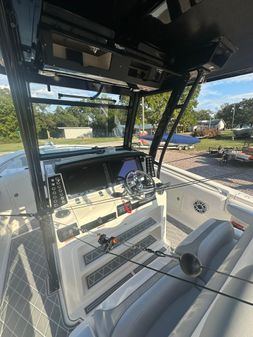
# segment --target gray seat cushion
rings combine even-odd
[[[216,336],[229,337],[234,337],[243,336],[248,337],[253,335],[253,306],[248,305],[230,298],[218,296],[209,311],[207,317],[198,329],[200,330],[199,335],[201,337],[212,337]],[[253,298],[252,285],[248,283],[239,281],[231,278],[222,291],[226,293],[253,303]],[[253,265],[242,268],[238,273],[234,275],[242,278],[253,281]]]
[[[137,336],[144,336],[145,328],[155,320],[157,315],[163,311],[166,306],[174,300],[178,296],[190,289],[191,285],[171,278],[171,279],[159,273],[157,273],[152,276],[138,288],[134,291],[117,306],[112,309],[104,310],[99,309],[94,312],[94,324],[97,336],[102,337],[116,336],[120,337],[127,336],[134,336],[133,333]],[[177,262],[175,261],[170,261],[166,266],[161,269],[162,271],[174,274],[187,279],[191,279],[184,276]],[[129,326],[128,322],[132,322]]]
[[[111,309],[105,310],[99,309],[94,312],[94,326],[97,337],[142,337],[146,336],[160,318],[168,309],[171,306],[179,300],[178,310],[180,311],[174,317],[177,321],[171,321],[168,331],[172,331],[199,294],[200,290],[192,285],[188,283],[156,273],[134,291],[118,305]],[[233,228],[229,222],[216,220],[209,220],[201,226],[179,245],[176,251],[179,255],[183,252],[192,252],[198,256],[202,263],[209,263],[214,255],[227,244],[233,241]],[[188,280],[204,283],[202,280],[194,279],[187,276],[182,272],[177,261],[172,261],[161,270]],[[188,307],[179,304],[184,302],[184,298],[188,298],[186,302]]]
[[[168,337],[190,337],[194,332],[202,318],[216,298],[217,294],[206,290],[202,290],[195,302],[188,310],[184,317],[170,334],[168,332]],[[226,273],[230,273],[233,269],[238,261],[242,256],[251,241],[253,237],[253,227],[249,226],[233,249],[228,255],[222,264],[219,268],[219,270]],[[228,279],[226,275],[214,274],[210,281],[205,285],[208,287],[220,291],[222,287]],[[248,285],[237,281],[237,285],[242,289],[244,289],[240,287],[247,287],[248,290]],[[210,336],[214,337],[219,336],[223,336],[223,334],[216,334],[211,335],[200,335],[203,336]],[[221,299],[218,301],[228,301],[223,297],[218,297]],[[221,318],[223,313],[224,312],[219,311]],[[253,285],[249,285],[251,290]],[[230,289],[228,293],[232,294]],[[230,279],[230,283],[234,281]],[[225,292],[230,288],[226,288]],[[229,300],[230,304],[231,306],[231,300]],[[249,337],[246,334],[245,337]]]

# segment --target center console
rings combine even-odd
[[[126,194],[124,186],[125,177],[130,171],[143,170],[154,175],[154,171],[151,160],[144,154],[139,152],[122,150],[113,152],[101,153],[95,157],[87,155],[61,160],[55,163],[45,164],[45,169],[50,202],[53,212],[53,220],[56,234],[58,262],[62,281],[63,297],[69,319],[76,321],[79,317],[84,318],[88,315],[114,291],[137,272],[136,266],[117,256],[113,256],[102,251],[101,247],[98,243],[98,234],[104,234],[108,237],[117,237],[118,243],[113,246],[113,252],[129,259],[134,259],[139,262],[146,262],[147,256],[143,250],[148,247],[155,249],[161,249],[165,239],[166,208],[166,193],[147,195],[143,200],[134,200]],[[140,248],[134,248],[133,244]],[[159,182],[155,177],[155,182]]]

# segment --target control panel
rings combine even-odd
[[[56,209],[68,203],[67,197],[63,181],[62,176],[61,174],[58,174],[48,177],[48,188],[50,196],[51,204],[52,208]]]

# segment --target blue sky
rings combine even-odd
[[[204,83],[201,87],[201,91],[198,100],[198,109],[209,109],[215,112],[219,109],[222,104],[227,103],[235,103],[240,101],[245,98],[253,98],[253,73],[244,75],[231,78],[208,83]]]
[[[214,82],[206,83],[202,84],[200,94],[198,100],[198,105],[197,109],[209,109],[215,112],[219,109],[222,104],[227,103],[235,103],[240,101],[244,98],[253,98],[253,73],[245,75],[235,77]],[[46,86],[38,85],[34,86],[33,95],[38,96],[52,98],[56,98],[56,92],[48,92]],[[0,88],[8,87],[6,76],[0,74]],[[73,94],[82,95],[83,92],[73,89],[68,90],[66,91],[62,89],[58,89],[63,93],[66,92]]]

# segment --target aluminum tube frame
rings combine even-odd
[[[25,79],[25,73],[24,60],[21,48],[18,30],[12,8],[10,6],[10,1],[4,0],[0,0],[0,39],[1,49],[5,65],[5,69],[8,79],[14,104],[26,155],[36,204],[39,221],[42,232],[48,266],[49,276],[49,284],[51,292],[59,288],[59,282],[56,267],[53,246],[55,239],[55,233],[53,228],[52,217],[49,211],[48,205],[45,192],[45,188],[40,164],[39,149],[36,132],[35,122],[31,103],[30,102],[30,95],[29,86]]]
[[[129,108],[128,106],[112,104],[104,103],[86,102],[80,101],[76,101],[57,99],[51,99],[35,97],[31,97],[30,100],[31,103],[38,103],[52,105],[57,105],[74,106],[91,107],[96,108],[103,107],[113,109],[119,109],[126,110]]]
[[[204,70],[199,70],[196,78],[194,82],[191,87],[191,88],[185,100],[181,106],[181,109],[169,133],[162,150],[159,160],[157,171],[157,177],[160,178],[160,174],[161,168],[166,151],[172,137],[189,103],[194,93],[204,74]]]
[[[180,82],[177,83],[172,92],[168,101],[161,119],[156,130],[152,143],[150,148],[149,155],[153,157],[153,160],[155,160],[158,148],[168,124],[172,117],[173,113],[176,108],[181,97],[187,85],[189,79],[189,75],[187,74],[182,78]]]
[[[137,113],[140,100],[140,95],[137,91],[137,93],[134,93],[132,97],[130,97],[129,107],[126,124],[125,129],[124,140],[123,144],[124,148],[128,149],[130,150],[132,146],[132,139],[134,131],[134,127]]]

